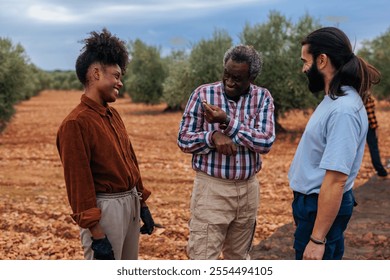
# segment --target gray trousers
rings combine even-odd
[[[135,187],[130,191],[121,193],[107,194],[97,194],[97,207],[101,209],[102,216],[100,222],[99,222],[101,226],[112,246],[116,260],[134,260],[138,259],[138,252],[140,229],[140,197],[137,193]],[[85,259],[89,260],[93,260],[93,251],[91,248],[92,241],[89,229],[80,228],[80,235]]]

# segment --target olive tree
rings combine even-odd
[[[6,38],[0,38],[0,131],[5,127],[6,123],[14,113],[14,105],[19,101],[27,99],[36,94],[41,90],[46,78],[41,70],[31,64],[28,57],[25,52],[24,48],[19,44],[14,45],[10,39]]]
[[[301,64],[300,60],[301,48],[301,40],[307,34],[320,26],[315,20],[308,15],[304,16],[295,24],[289,19],[275,11],[271,11],[267,22],[251,26],[246,24],[240,36],[241,42],[244,44],[252,45],[261,53],[263,60],[263,68],[262,72],[255,81],[256,84],[263,86],[269,89],[274,99],[276,126],[277,130],[283,130],[278,121],[281,116],[286,112],[294,108],[303,109],[314,106],[317,102],[317,98],[308,91],[304,75],[301,72]]]
[[[169,56],[164,60],[167,66],[168,70],[168,75],[163,84],[163,90],[162,101],[167,104],[167,111],[175,111],[183,109],[186,103],[189,93],[192,89],[192,83],[190,86],[190,71],[189,58],[185,51],[173,51],[170,56]]]
[[[159,48],[147,45],[138,39],[129,43],[129,52],[131,59],[127,69],[127,74],[124,80],[124,84],[127,92],[134,103],[158,104],[161,100],[161,97],[163,92],[163,88],[162,84],[166,77],[166,70],[162,61]]]
[[[388,30],[383,34],[370,41],[367,40],[362,42],[362,48],[358,51],[358,55],[362,56],[364,58],[381,72],[381,80],[379,84],[374,87],[374,95],[381,99],[390,97],[390,27]]]
[[[164,84],[164,92],[163,99],[171,109],[183,109],[192,91],[197,87],[203,84],[221,80],[223,69],[223,57],[227,49],[232,46],[232,39],[226,31],[222,30],[215,30],[211,39],[202,39],[193,45],[189,56],[183,53],[178,56],[177,53],[173,55],[173,59],[169,59],[168,62],[169,67],[168,76]]]

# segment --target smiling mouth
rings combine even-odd
[[[236,92],[236,89],[233,87],[227,87],[226,85],[225,90],[225,92],[231,93],[232,94]]]
[[[224,87],[225,91],[233,91],[236,89],[233,87],[231,87],[225,84]]]

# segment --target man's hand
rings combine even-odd
[[[338,171],[326,170],[325,176],[322,183],[318,199],[318,206],[317,215],[311,235],[317,240],[324,240],[335,220],[339,211],[343,196],[343,192],[345,184],[349,176]],[[315,244],[311,239],[306,246],[303,256],[303,259],[309,259],[314,260],[322,259],[325,251],[325,244]]]
[[[303,255],[303,259],[306,260],[322,260],[325,250],[325,245],[320,244],[316,244],[311,241],[310,240],[306,247]]]
[[[140,229],[141,234],[146,234],[151,235],[154,229],[155,224],[151,214],[148,207],[146,206],[141,206],[141,213],[140,211],[141,220],[142,220],[144,224]]]
[[[97,260],[115,260],[114,253],[111,244],[108,239],[106,235],[104,238],[100,239],[95,239],[91,237],[92,241],[92,243],[91,247],[94,252],[94,258]]]
[[[227,113],[217,106],[208,104],[207,103],[206,101],[202,101],[202,104],[205,112],[204,115],[207,122],[212,123],[223,123],[226,121],[227,117]]]
[[[224,134],[218,131],[217,131],[213,134],[212,139],[217,151],[227,156],[235,156],[237,153],[237,148],[236,146],[230,138]]]

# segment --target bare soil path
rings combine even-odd
[[[67,199],[61,165],[55,146],[56,132],[62,120],[80,100],[81,92],[45,91],[39,95],[17,105],[16,114],[8,126],[0,135],[0,259],[83,259],[78,233],[78,228],[69,216],[70,210]],[[194,174],[191,168],[191,155],[183,154],[178,148],[176,142],[181,113],[162,113],[165,105],[149,106],[138,104],[132,104],[128,98],[123,98],[112,105],[120,112],[127,128],[139,161],[144,183],[153,192],[149,205],[156,221],[165,227],[161,229],[157,229],[153,235],[140,237],[140,259],[187,259],[185,251],[188,234],[189,200]],[[264,156],[264,167],[258,175],[260,182],[261,200],[254,243],[256,247],[252,258],[265,259],[291,259],[292,222],[291,207],[292,195],[288,185],[287,172],[301,134],[310,115],[299,111],[290,113],[280,122],[289,131],[283,134],[279,134],[271,152]],[[346,259],[390,259],[389,248],[390,227],[389,222],[390,205],[389,180],[379,182],[375,180],[374,171],[371,165],[368,149],[366,149],[363,163],[355,187],[359,203],[347,233],[347,246]],[[390,158],[390,102],[381,102],[378,109],[379,137],[382,158],[384,161]]]

